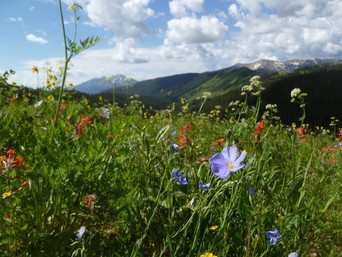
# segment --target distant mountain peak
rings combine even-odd
[[[137,83],[137,81],[136,80],[126,76],[122,74],[116,74],[116,75],[105,77],[105,76],[98,78],[93,78],[74,87],[74,90],[85,93],[91,94],[95,94],[100,93],[104,91],[107,91],[113,88],[113,86],[118,87],[131,86]]]
[[[295,70],[298,69],[310,66],[321,65],[325,65],[329,64],[329,65],[342,62],[341,60],[333,59],[292,59],[285,61],[277,61],[264,59],[260,59],[260,60],[254,62],[248,63],[239,63],[231,67],[236,68],[240,68],[245,67],[251,70],[263,70],[267,72],[290,72]]]

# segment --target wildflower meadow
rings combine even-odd
[[[5,83],[11,72],[1,75],[0,102],[0,256],[111,256],[150,257],[154,256],[203,257],[322,256],[341,256],[341,194],[342,128],[335,127],[335,131],[313,127],[305,123],[305,93],[298,87],[291,92],[292,102],[301,108],[303,114],[292,124],[282,124],[272,103],[262,112],[260,107],[263,89],[262,78],[255,76],[241,91],[247,101],[228,105],[226,113],[220,116],[190,111],[186,102],[179,112],[172,105],[164,109],[147,111],[138,96],[128,98],[125,106],[100,100],[92,105],[85,99],[73,99],[71,91],[64,90],[67,79],[67,65],[73,56],[97,43],[100,39],[91,37],[79,42],[65,36],[66,56],[63,72],[59,74],[49,70],[44,87],[35,95],[28,93],[24,87],[15,87]],[[257,98],[254,106],[247,104],[250,97]],[[73,5],[68,9],[75,13],[80,6]],[[33,72],[39,76],[41,69],[35,66]]]

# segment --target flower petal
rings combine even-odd
[[[224,155],[220,153],[216,153],[210,158],[210,162],[211,168],[214,174],[222,178],[226,178],[229,176],[230,172],[228,169],[228,162]]]
[[[242,162],[245,158],[246,156],[246,151],[244,151],[236,158],[235,162],[238,163]]]

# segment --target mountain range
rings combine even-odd
[[[104,76],[99,78],[93,78],[85,82],[75,86],[73,90],[84,93],[93,94],[99,93],[110,90],[114,87],[117,87],[132,86],[137,83],[137,81],[122,74],[118,74],[113,76],[107,77]]]
[[[331,117],[335,117],[342,122],[342,110],[339,105],[342,97],[342,60],[320,59],[309,60],[291,60],[282,62],[263,60],[245,64],[237,64],[221,70],[199,73],[187,73],[134,82],[131,86],[116,86],[114,95],[113,85],[107,88],[100,87],[96,89],[92,88],[92,92],[99,92],[86,95],[92,103],[96,103],[100,94],[106,104],[114,101],[122,107],[129,103],[129,95],[139,95],[141,102],[151,110],[158,110],[166,108],[174,104],[176,111],[181,109],[180,98],[184,98],[189,103],[190,111],[198,111],[200,107],[202,112],[207,113],[219,106],[224,110],[229,110],[229,103],[239,100],[245,101],[241,94],[241,86],[249,84],[251,76],[260,75],[265,90],[262,94],[261,114],[267,104],[277,104],[280,118],[284,124],[290,124],[297,121],[302,113],[298,105],[291,103],[291,91],[295,88],[299,88],[308,95],[305,100],[306,106],[306,122],[312,125],[329,127]],[[211,93],[202,109],[202,97],[205,92]],[[249,104],[254,106],[256,100],[251,97]],[[90,87],[96,87],[92,81],[88,81]],[[127,82],[128,78],[124,77],[120,81]],[[101,80],[96,81],[101,85]],[[80,84],[77,88],[83,87]]]
[[[113,87],[117,88],[118,93],[123,93],[123,88],[128,85],[130,93],[135,94],[139,94],[149,96],[161,97],[165,94],[172,95],[176,97],[197,88],[197,93],[192,91],[190,95],[197,97],[202,91],[197,87],[206,88],[211,87],[211,91],[219,92],[232,86],[238,86],[248,81],[246,79],[252,75],[261,73],[265,74],[272,73],[285,73],[290,72],[307,67],[333,65],[333,64],[342,63],[342,60],[332,59],[293,59],[285,61],[276,61],[263,59],[250,63],[239,63],[227,68],[215,71],[199,73],[186,73],[163,77],[142,81],[138,81],[121,74],[115,75],[109,78],[107,77],[94,78],[75,86],[74,90],[85,93],[94,94],[104,93],[113,90]],[[214,85],[218,77],[223,76],[226,78]],[[236,80],[231,80],[232,77],[241,77]],[[177,89],[178,94],[173,91]]]

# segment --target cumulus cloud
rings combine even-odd
[[[173,19],[168,22],[168,26],[167,37],[168,40],[180,43],[191,43],[189,44],[198,43],[204,43],[213,42],[224,38],[226,32],[228,28],[225,24],[220,21],[215,17],[202,16],[200,19],[192,17],[184,17],[177,19]]]
[[[276,1],[272,0],[238,0],[229,6],[227,10],[235,22],[234,26],[239,30],[230,40],[239,43],[239,49],[243,48],[243,50],[250,49],[249,51],[238,53],[244,57],[248,57],[256,59],[262,56],[277,56],[281,59],[298,58],[326,58],[341,53],[342,19],[342,13],[339,11],[342,7],[342,2],[334,0],[331,1],[319,0]]]
[[[26,34],[26,39],[31,42],[42,44],[47,44],[48,42],[49,41],[43,38],[39,37],[38,37],[33,34],[28,34],[27,36]]]
[[[115,49],[116,50],[115,52],[112,56],[113,59],[121,63],[144,63],[148,61],[148,60],[144,54],[138,49],[136,41],[132,38],[131,38],[121,41],[117,42]]]
[[[191,13],[196,13],[201,12],[203,11],[203,7],[202,7],[204,0],[171,0],[169,4],[170,12],[173,16],[178,17],[183,17],[189,15],[189,11]]]
[[[146,24],[149,18],[154,15],[154,11],[148,7],[150,0],[118,0],[114,1],[110,0],[88,0],[84,7],[85,10],[93,25],[97,26],[104,27],[113,32],[117,38],[138,38],[149,33],[148,27]]]

